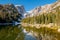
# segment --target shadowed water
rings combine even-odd
[[[24,32],[22,26],[20,25],[14,25],[16,26],[8,25],[10,26],[6,25],[3,25],[5,26],[1,25],[0,28],[0,40],[36,40],[35,37],[26,32]]]

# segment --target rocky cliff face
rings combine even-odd
[[[35,14],[40,12],[41,10],[41,6],[39,6],[30,11],[30,13],[35,13]]]
[[[51,8],[51,4],[46,4],[48,5],[40,6],[39,6],[35,8],[28,12],[29,13],[32,15],[33,13],[33,15],[37,15],[41,13],[45,13],[49,11],[50,9],[51,11],[52,6]]]
[[[43,6],[39,6],[35,8],[28,12],[30,14],[26,14],[28,17],[32,15],[34,16],[37,15],[45,13],[48,13],[53,12],[54,13],[58,11],[56,10],[60,10],[60,2],[56,1],[58,2],[56,2],[52,4],[47,4]]]
[[[19,14],[18,10],[16,8],[13,4],[7,4],[3,5],[0,5],[0,22],[3,22],[1,23],[6,22],[18,21],[18,18],[20,18],[21,14]]]
[[[22,5],[17,5],[15,6],[20,14],[22,14],[22,17],[26,11],[25,10],[24,6]]]

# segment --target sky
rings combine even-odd
[[[38,6],[41,6],[46,4],[50,4],[56,2],[56,0],[0,0],[0,4],[10,4],[19,5],[23,5],[26,11],[32,10],[34,8]]]

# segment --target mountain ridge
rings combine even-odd
[[[57,1],[55,3],[52,3],[52,4],[47,4],[43,6],[39,6],[29,11],[28,14],[26,14],[26,17],[31,17],[31,14],[32,16],[39,15],[39,14],[43,14],[43,13],[50,13],[51,12],[55,13],[57,10],[56,10],[58,8],[58,10],[60,10],[60,2]],[[58,7],[59,7],[59,8]]]

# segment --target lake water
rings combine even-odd
[[[14,26],[11,25],[7,26],[0,26],[0,40],[45,40],[43,39],[48,40],[57,40],[57,37],[59,38],[60,36],[57,35],[60,35],[60,33],[57,33],[57,31],[49,28],[39,28],[41,29],[31,28],[32,27],[28,28],[30,27],[24,28],[20,25],[16,25]],[[58,39],[59,40],[60,40],[60,39]]]
[[[28,33],[27,31],[23,29],[21,25],[11,26],[13,25],[5,26],[7,25],[3,26],[0,26],[0,40],[36,40],[36,38],[31,34],[33,33]]]
[[[26,27],[24,27],[24,33],[26,34],[25,39],[26,40],[26,39],[31,40],[60,40],[60,37],[59,39],[60,35],[60,31],[59,33],[56,28],[54,28],[42,27],[38,29],[34,27],[28,26]],[[27,37],[26,38],[26,36],[27,36]],[[29,36],[29,37],[28,38],[28,36]]]
[[[24,28],[23,31],[25,35],[25,36],[24,40],[36,40],[36,39],[33,35],[33,33],[29,32],[27,32]]]

